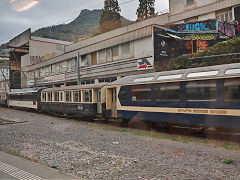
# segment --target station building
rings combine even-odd
[[[240,0],[169,0],[170,13],[165,13],[144,21],[135,23],[88,39],[83,40],[77,43],[72,43],[35,37],[31,36],[31,29],[26,31],[10,41],[7,46],[11,49],[11,78],[14,73],[21,77],[19,81],[21,86],[16,88],[34,87],[38,86],[55,87],[74,85],[78,83],[83,84],[90,84],[104,82],[110,82],[127,75],[146,73],[155,71],[154,62],[162,60],[156,53],[156,48],[161,42],[157,45],[154,41],[156,34],[156,28],[168,24],[180,24],[185,25],[200,21],[204,21],[210,19],[218,19],[226,21],[238,23],[238,17]],[[238,32],[238,27],[236,24],[234,32]],[[172,37],[176,37],[176,33],[170,33]]]

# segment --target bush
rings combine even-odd
[[[223,64],[235,63],[240,62],[240,55],[229,55],[225,56],[223,55],[226,54],[236,53],[240,53],[240,37],[236,37],[223,42],[220,42],[211,47],[210,47],[203,51],[200,51],[196,53],[191,55],[192,59],[186,56],[181,56],[174,59],[170,60],[169,64],[165,70],[172,70],[190,68],[206,66],[209,66]],[[212,56],[215,55],[222,55],[224,56],[219,57],[204,57],[207,56]],[[203,58],[198,58],[201,57]]]

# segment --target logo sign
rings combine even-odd
[[[138,70],[144,70],[153,69],[153,65],[154,61],[153,58],[143,58],[137,61],[138,65]]]
[[[27,83],[28,86],[33,86],[35,82],[33,81],[35,80],[28,80]]]

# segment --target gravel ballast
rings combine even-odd
[[[204,144],[190,143],[184,143],[168,140],[134,135],[127,132],[107,131],[102,129],[90,127],[85,123],[70,120],[46,115],[4,108],[0,108],[0,117],[4,117],[20,119],[29,122],[20,124],[15,124],[0,126],[0,147],[5,150],[10,151],[42,164],[59,170],[64,173],[68,173],[76,176],[82,179],[240,179],[240,150],[232,150],[210,147]],[[231,158],[235,161],[231,164],[224,163],[224,158]]]

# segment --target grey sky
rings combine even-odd
[[[7,42],[11,38],[12,38],[29,28],[32,28],[32,31],[39,29],[39,28],[49,26],[63,21],[72,18],[77,17],[82,9],[102,9],[104,0],[0,0],[0,44]],[[124,4],[121,5],[121,15],[131,20],[136,20],[136,10],[138,6],[138,0]],[[155,5],[156,11],[160,11],[168,8],[168,0],[156,0]],[[119,4],[130,1],[128,0],[118,0]]]

